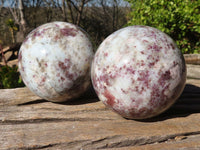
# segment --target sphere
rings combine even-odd
[[[91,77],[94,88],[100,100],[107,106],[125,118],[134,119],[144,119],[153,117],[161,113],[166,110],[175,102],[182,92],[184,88],[186,79],[186,71],[185,62],[182,54],[173,40],[169,36],[157,29],[147,26],[131,26],[119,30],[110,35],[102,42],[97,51],[92,62]]]
[[[72,24],[64,22],[52,22],[40,26],[31,32],[26,38],[22,44],[19,52],[18,59],[19,70],[23,80],[26,86],[34,93],[44,99],[55,102],[60,102],[75,98],[81,95],[87,89],[90,84],[90,65],[93,58],[93,50],[92,45],[86,33],[80,28]]]

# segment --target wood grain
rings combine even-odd
[[[187,78],[194,79],[196,79],[200,80],[200,65],[187,64]]]
[[[200,54],[184,54],[184,57],[187,64],[191,64],[200,65]]]
[[[51,103],[36,96],[26,88],[8,89],[0,90],[0,149],[49,149],[47,150],[61,149],[65,150],[70,149],[132,149],[145,149],[149,150],[160,149],[166,149],[195,148],[200,149],[200,80],[194,79],[188,79],[185,89],[180,98],[178,99],[176,104],[164,113],[154,118],[142,121],[125,119],[105,107],[98,99],[91,88],[83,96],[76,100],[63,103]]]

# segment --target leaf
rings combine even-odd
[[[129,20],[127,25],[134,25],[138,24],[151,26],[155,27],[168,34],[177,42],[179,46],[183,53],[196,53],[195,49],[200,49],[200,45],[198,44],[200,37],[200,5],[199,1],[177,0],[170,1],[160,0],[144,0],[140,1],[132,0],[128,0],[133,11],[129,14],[129,16],[130,20]],[[190,45],[186,44],[188,43],[192,43]]]
[[[19,29],[15,26],[14,25],[13,30],[17,31]]]

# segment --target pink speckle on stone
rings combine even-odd
[[[66,36],[74,36],[72,37],[76,36],[77,32],[77,30],[73,28],[64,28],[60,30],[63,35]]]
[[[22,58],[22,52],[20,50],[18,57],[18,62],[21,62]]]
[[[72,24],[64,22],[51,22],[53,23],[48,23],[41,26],[32,31],[26,38],[21,47],[19,53],[19,70],[21,74],[23,80],[27,87],[33,92],[37,95],[44,99],[56,102],[60,102],[75,98],[81,95],[87,89],[90,84],[90,65],[93,58],[93,52],[92,45],[89,39],[86,34],[83,30],[76,26]]]
[[[107,89],[104,94],[107,99],[106,104],[110,106],[111,107],[113,107],[115,103],[115,98]]]
[[[156,116],[169,108],[175,102],[182,92],[185,84],[186,76],[185,62],[182,54],[173,40],[166,34],[154,28],[146,26],[132,26],[121,29],[115,32],[105,39],[99,47],[92,63],[91,75],[94,88],[100,100],[107,106],[125,118],[136,119],[144,119]]]

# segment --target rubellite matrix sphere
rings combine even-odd
[[[175,43],[169,36],[155,28],[144,26],[131,26],[118,30],[106,38],[99,47],[94,57],[91,72],[92,82],[95,90],[100,100],[106,105],[125,118],[134,119],[146,119],[158,115],[170,107],[180,95],[184,89],[186,77],[186,71],[185,62],[182,54]]]
[[[18,58],[19,62],[19,70],[21,74],[23,80],[27,87],[34,93],[44,99],[56,102],[60,102],[68,100],[77,97],[84,92],[90,84],[90,65],[93,58],[93,52],[92,45],[87,35],[83,30],[76,26],[72,24],[64,22],[52,22],[40,26],[34,30],[27,36],[22,45],[20,49]]]

